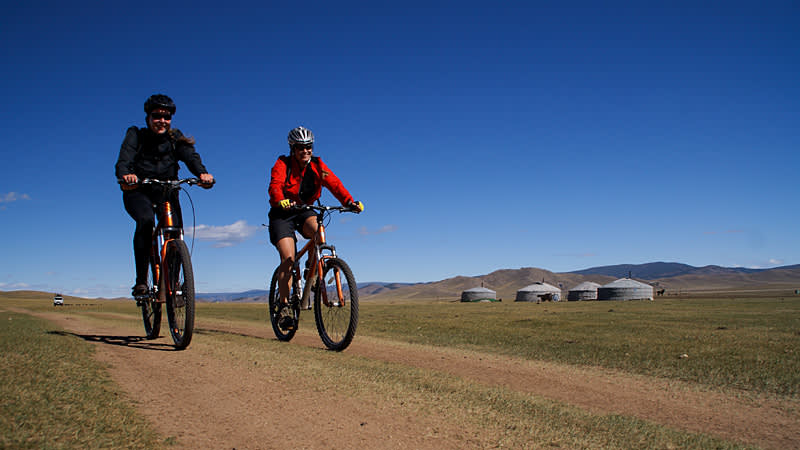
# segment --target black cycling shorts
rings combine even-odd
[[[286,211],[278,207],[274,207],[270,209],[268,216],[269,220],[269,230],[270,242],[275,246],[280,239],[287,237],[291,237],[296,240],[295,232],[302,232],[303,225],[308,217],[316,216],[316,212],[312,210],[300,211],[301,212]]]

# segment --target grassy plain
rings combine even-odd
[[[638,374],[690,381],[713,388],[734,389],[754,393],[800,398],[800,297],[789,297],[660,299],[655,301],[602,302],[556,302],[539,304],[520,302],[480,303],[400,301],[382,302],[362,302],[357,336],[364,335],[417,344],[451,347],[575,365],[604,367]],[[202,318],[258,324],[268,324],[265,304],[198,303],[197,315]],[[115,312],[138,315],[138,311],[130,301],[99,301],[67,298],[68,309],[79,310]],[[303,311],[301,318],[301,328],[313,329],[313,313]],[[53,310],[52,303],[36,302],[36,308],[45,311]],[[30,308],[34,304],[17,295],[16,303]],[[10,293],[0,293],[1,300]]]
[[[0,448],[30,449],[89,448],[136,448],[145,449],[158,448],[162,443],[146,421],[136,414],[130,402],[111,381],[105,368],[92,359],[90,344],[74,337],[69,337],[47,322],[29,315],[0,310]]]
[[[358,334],[417,344],[451,347],[575,365],[604,367],[639,374],[694,382],[711,388],[734,389],[744,392],[800,398],[800,297],[775,298],[701,298],[619,302],[557,302],[540,304],[519,302],[486,303],[434,302],[362,302]],[[210,318],[259,322],[267,322],[265,307],[259,304],[201,304],[197,313]],[[301,327],[313,327],[313,314],[303,311]]]
[[[782,298],[657,300],[653,302],[470,303],[442,302],[363,302],[358,334],[407,343],[457,348],[574,365],[605,367],[638,374],[688,381],[703,389],[734,391],[743,395],[797,399],[800,395],[800,298]],[[366,392],[381,396],[390,408],[400,404],[426,414],[442,414],[464,425],[466,442],[482,433],[494,433],[503,447],[554,445],[571,448],[739,448],[736,444],[676,430],[629,417],[591,414],[582,410],[497,387],[482,386],[459,378],[343,353],[337,354],[227,333],[204,332],[193,346],[216,356],[264,366],[285,363],[287,377],[306,380],[310,387],[331,385],[323,377],[333,377],[344,391],[356,396]],[[91,358],[91,344],[60,333],[40,321],[2,311],[0,333],[4,361],[2,371],[2,447],[57,447],[75,436],[84,436],[88,447],[146,448],[170,442],[153,435]],[[131,301],[108,301],[66,298],[66,306],[56,311],[108,321],[138,321],[138,312]],[[215,304],[201,303],[196,314],[202,319],[268,327],[265,304]],[[7,305],[38,311],[53,311],[52,299],[43,294],[0,293],[0,310]],[[304,311],[300,329],[313,330],[313,314]],[[65,408],[73,413],[65,422],[60,411]],[[36,383],[13,383],[34,376]],[[17,398],[29,398],[23,402],[8,401]],[[105,416],[115,419],[98,424]]]
[[[679,300],[612,302],[502,303],[369,303],[362,308],[361,333],[415,343],[471,349],[519,357],[578,365],[606,367],[639,374],[684,380],[714,387],[736,389],[798,398],[800,394],[800,297],[778,298],[698,298]]]

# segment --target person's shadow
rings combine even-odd
[[[90,335],[80,334],[63,331],[50,331],[48,334],[64,336],[72,336],[80,338],[90,342],[98,342],[111,345],[130,347],[148,350],[165,351],[175,351],[176,349],[171,345],[163,343],[158,343],[141,336],[128,336],[106,335]]]

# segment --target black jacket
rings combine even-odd
[[[197,176],[208,173],[193,145],[188,141],[179,130],[173,129],[162,135],[155,134],[148,128],[139,129],[133,125],[127,131],[121,147],[115,170],[118,179],[127,174],[134,174],[141,178],[177,179],[179,167],[177,161],[183,161],[190,172]]]

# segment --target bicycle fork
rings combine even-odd
[[[303,304],[308,306],[306,309],[312,309],[308,301],[311,291],[316,288],[315,283],[318,284],[319,295],[321,296],[321,303],[328,307],[333,306],[342,306],[346,303],[340,272],[334,267],[332,271],[333,275],[333,280],[329,280],[335,282],[335,291],[338,301],[331,301],[328,295],[327,283],[323,277],[323,271],[325,260],[336,258],[335,247],[327,245],[322,245],[317,248],[315,261],[308,279],[313,280],[310,287],[307,285],[303,292]],[[323,254],[322,250],[327,250],[331,254]]]

